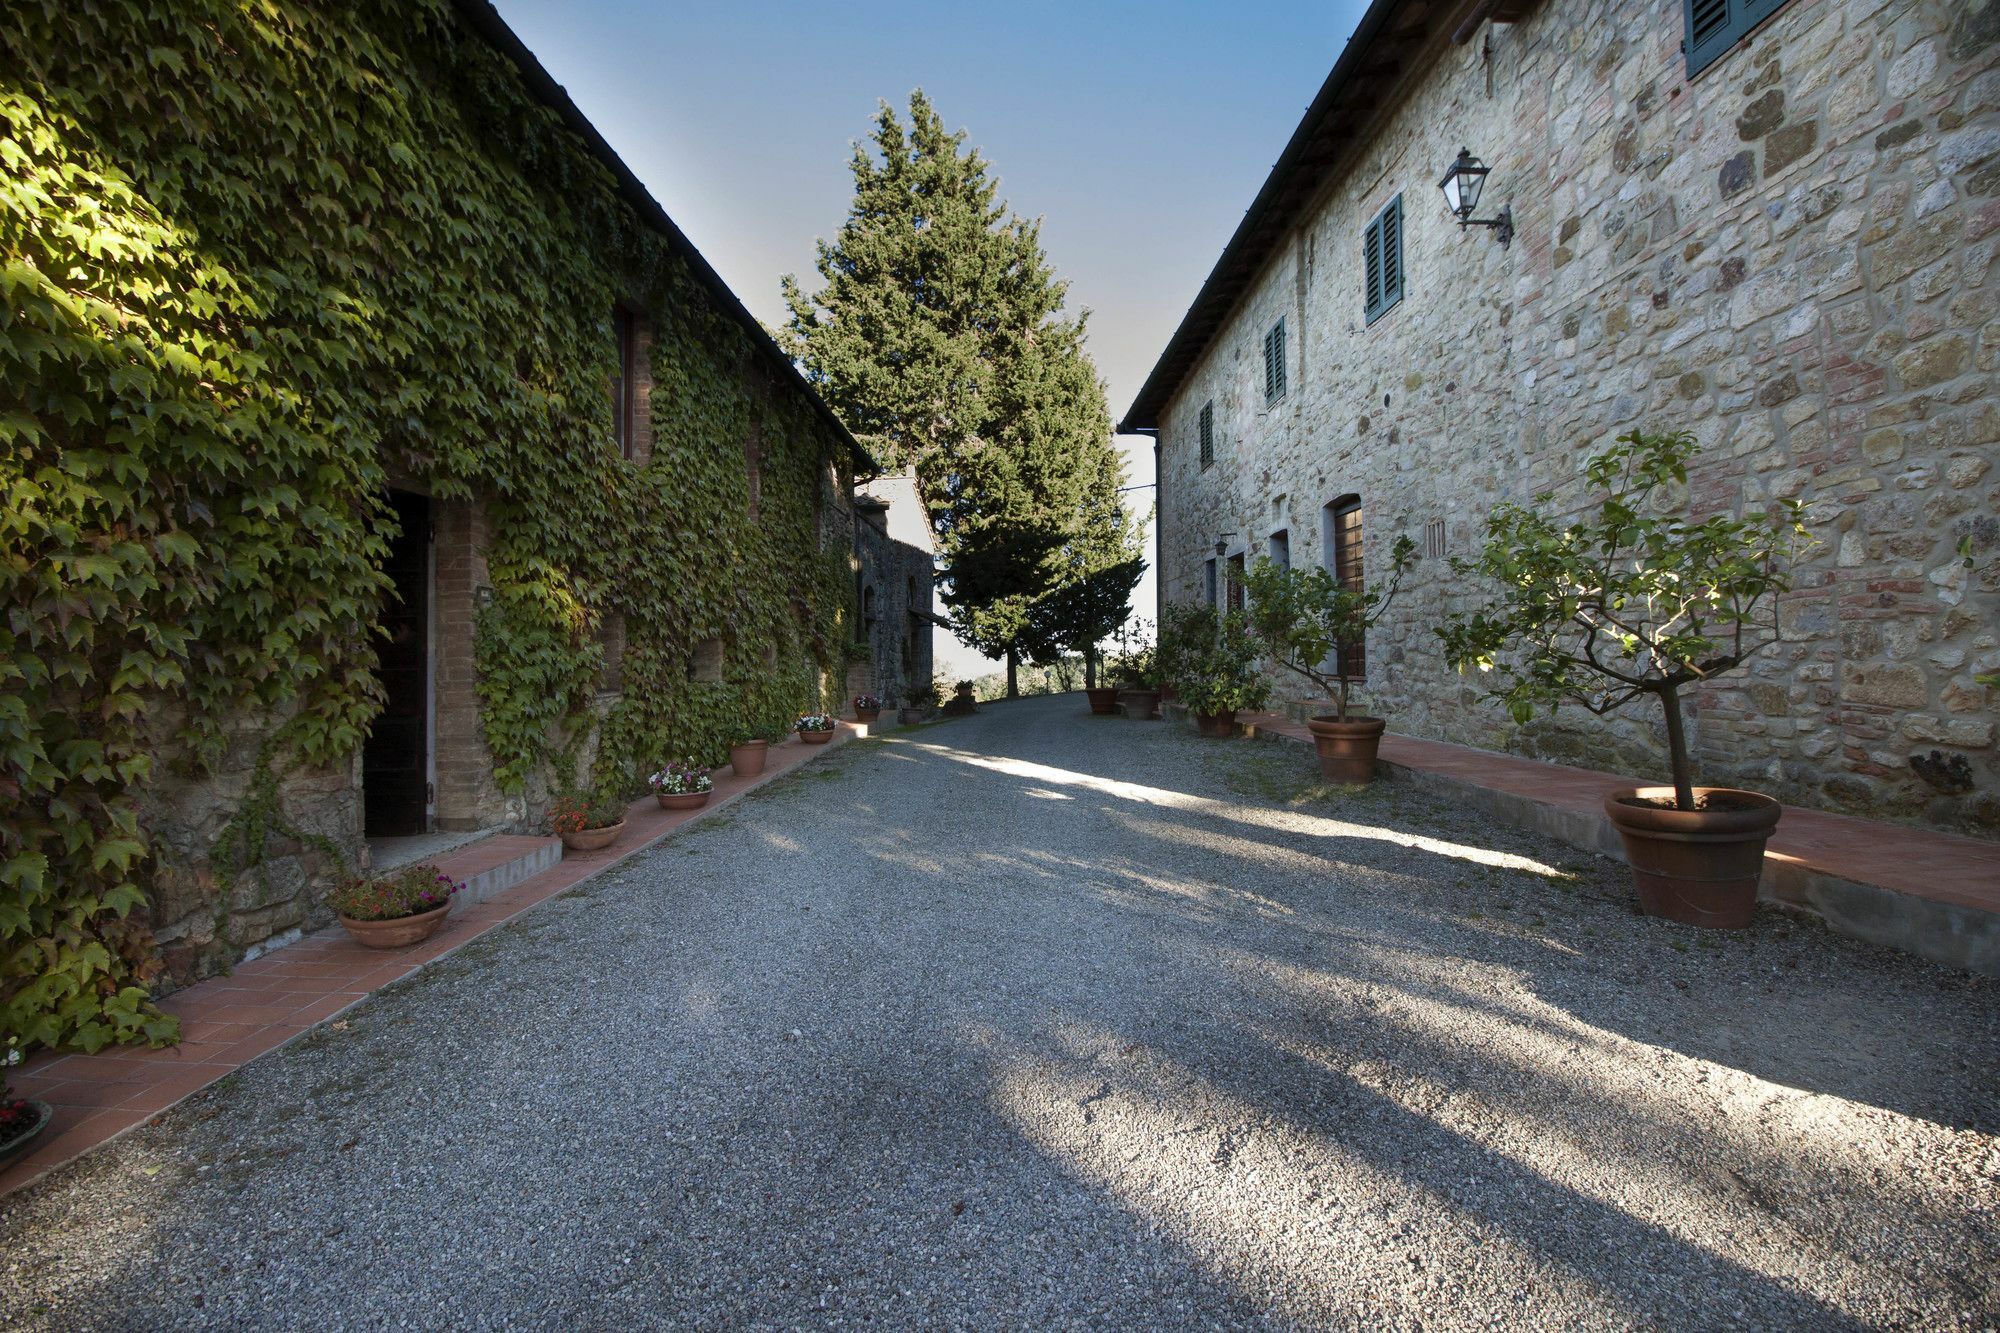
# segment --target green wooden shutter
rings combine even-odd
[[[1688,76],[1692,76],[1720,57],[1785,4],[1788,0],[1683,0],[1685,23],[1684,45]]]
[[[1212,465],[1214,459],[1213,438],[1213,404],[1212,400],[1204,404],[1199,416],[1199,455],[1201,468],[1205,469]]]
[[[1384,310],[1395,305],[1402,299],[1404,282],[1403,258],[1402,208],[1400,194],[1385,209],[1381,217],[1382,289]]]
[[[1381,217],[1369,221],[1364,232],[1364,312],[1366,320],[1371,323],[1383,310],[1381,275]]]
[[[1285,342],[1284,323],[1282,319],[1265,336],[1263,347],[1265,380],[1265,399],[1267,403],[1274,402],[1285,394],[1287,386],[1284,356]]]

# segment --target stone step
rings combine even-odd
[[[466,886],[459,896],[460,905],[482,902],[556,865],[562,860],[563,846],[559,838],[518,835],[494,835],[446,856],[434,859],[440,871],[464,882]]]

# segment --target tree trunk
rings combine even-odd
[[[1007,651],[1006,658],[1006,697],[1010,699],[1018,698],[1017,670],[1018,662],[1018,649],[1010,645]]]
[[[1669,683],[1662,686],[1659,693],[1665,715],[1670,760],[1677,808],[1689,811],[1695,810],[1695,799],[1693,794],[1691,766],[1677,694],[1677,685]]]
[[[1098,667],[1096,654],[1094,650],[1088,649],[1084,652],[1085,684],[1087,689],[1097,689],[1098,673]]]

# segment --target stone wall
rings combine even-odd
[[[1323,505],[1350,494],[1363,499],[1368,559],[1379,570],[1396,535],[1444,534],[1388,623],[1371,636],[1369,705],[1397,730],[1645,774],[1660,773],[1660,720],[1638,707],[1606,723],[1575,712],[1518,729],[1438,660],[1432,626],[1464,597],[1443,557],[1470,555],[1491,502],[1554,490],[1560,504],[1578,501],[1577,466],[1587,454],[1629,428],[1693,430],[1704,445],[1688,498],[1698,512],[1793,495],[1810,502],[1819,540],[1780,610],[1788,642],[1692,699],[1695,745],[1705,778],[1752,785],[1797,802],[1984,833],[2000,832],[1994,696],[1972,677],[2000,667],[2000,477],[1992,472],[2000,415],[1993,391],[2000,336],[1994,269],[2000,206],[2000,2],[1797,0],[1690,82],[1684,73],[1680,0],[1549,0],[1520,25],[1492,25],[1465,47],[1439,42],[1274,255],[1161,415],[1161,595],[1196,598],[1217,537],[1254,558],[1283,529],[1295,564],[1319,558]],[[1361,238],[1367,222],[1399,193],[1404,201],[1405,297],[1371,326],[1363,321]],[[1518,234],[1510,248],[1448,216],[1435,184],[1462,144],[1492,167],[1481,216],[1511,204]],[[1287,321],[1290,392],[1265,405],[1261,339],[1281,315]],[[1215,400],[1215,463],[1199,467],[1196,418]]]
[[[890,537],[887,506],[878,500],[857,501],[856,550],[860,565],[860,595],[863,635],[869,650],[867,658],[849,671],[848,701],[859,692],[874,693],[890,707],[909,704],[912,689],[928,683],[932,674],[933,559],[928,551]]]

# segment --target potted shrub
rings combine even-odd
[[[612,797],[567,792],[557,796],[550,809],[551,826],[570,851],[599,851],[613,844],[624,830],[624,802]]]
[[[1118,636],[1120,648],[1107,663],[1117,686],[1117,698],[1124,707],[1126,716],[1133,719],[1146,719],[1154,716],[1160,697],[1160,671],[1157,649],[1148,639],[1149,623],[1136,621],[1120,629]]]
[[[713,787],[712,777],[706,769],[676,760],[649,776],[648,782],[661,808],[669,810],[683,810],[699,808],[707,802]]]
[[[977,706],[973,691],[975,682],[971,680],[956,681],[954,697],[942,706],[943,715],[952,717],[968,715],[977,712]]]
[[[14,1097],[6,1083],[6,1071],[21,1063],[23,1057],[18,1038],[9,1036],[4,1056],[0,1056],[0,1165],[24,1152],[47,1125],[53,1113],[50,1105],[38,1100]]]
[[[878,719],[882,706],[882,700],[873,694],[862,693],[854,697],[853,704],[856,719],[863,723],[872,723]]]
[[[941,687],[933,680],[929,680],[910,689],[906,704],[898,710],[898,722],[903,725],[912,725],[923,721],[928,711],[937,707],[942,703]]]
[[[1414,543],[1400,535],[1392,546],[1389,579],[1386,589],[1348,587],[1325,568],[1293,569],[1260,557],[1245,576],[1249,625],[1260,647],[1280,666],[1305,679],[1332,702],[1334,712],[1307,717],[1324,778],[1337,783],[1366,783],[1374,777],[1385,720],[1351,712],[1351,692],[1361,677],[1352,668],[1354,649],[1390,610],[1404,573],[1415,560]]]
[[[1725,674],[1780,639],[1774,599],[1790,587],[1789,560],[1810,539],[1802,523],[1804,506],[1788,498],[1740,517],[1717,514],[1698,520],[1682,515],[1688,461],[1700,447],[1688,432],[1649,435],[1634,430],[1586,463],[1583,476],[1601,496],[1592,512],[1566,525],[1522,505],[1502,504],[1487,518],[1485,543],[1476,561],[1454,561],[1459,572],[1485,576],[1496,588],[1488,608],[1454,616],[1438,632],[1455,667],[1496,672],[1502,683],[1490,691],[1522,723],[1539,709],[1573,701],[1600,715],[1647,696],[1661,707],[1673,785],[1624,789],[1607,796],[1603,809],[1622,839],[1645,912],[1697,925],[1740,928],[1752,918],[1766,841],[1782,812],[1777,801],[1761,793],[1695,785],[1679,695],[1684,687]]]
[[[1250,632],[1247,614],[1239,609],[1222,612],[1206,604],[1174,604],[1167,607],[1160,631],[1159,664],[1163,685],[1172,685],[1178,699],[1194,713],[1201,736],[1226,739],[1234,735],[1236,710],[1261,708],[1271,689],[1258,666],[1259,648]]]
[[[419,863],[380,874],[349,879],[330,893],[327,900],[350,937],[365,947],[380,949],[402,947],[426,939],[442,925],[450,909],[453,896],[465,886],[439,870],[435,864]]]
[[[811,713],[800,716],[794,724],[801,741],[810,744],[824,744],[830,742],[835,730],[835,721],[830,715]]]

